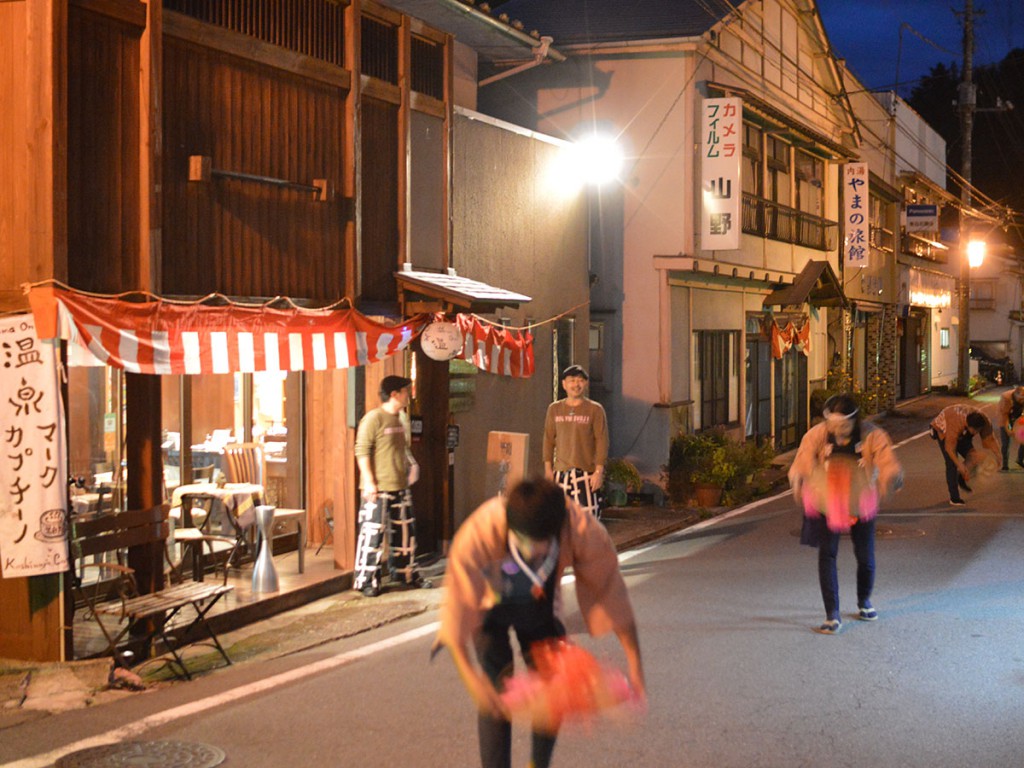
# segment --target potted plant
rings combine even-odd
[[[696,469],[692,472],[690,477],[694,490],[694,498],[700,507],[719,506],[724,491],[737,476],[739,469],[737,464],[730,455],[730,451],[728,445],[722,445],[715,448],[705,456]]]
[[[760,472],[770,466],[774,453],[769,443],[760,444],[752,441],[737,441],[729,438],[723,429],[718,428],[698,433],[677,435],[671,443],[668,467],[664,468],[669,496],[674,503],[681,505],[693,500],[701,506],[719,506],[723,490],[731,500],[736,494],[741,496]]]
[[[643,482],[639,472],[635,465],[625,459],[610,459],[605,467],[604,492],[606,501],[609,506],[625,506],[628,501],[628,494],[638,492],[642,486]]]

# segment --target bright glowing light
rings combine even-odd
[[[968,243],[967,248],[968,263],[971,268],[976,268],[981,266],[984,260],[986,253],[986,243],[983,241],[973,240]]]
[[[610,182],[617,178],[622,168],[624,158],[622,150],[614,139],[608,136],[592,135],[577,142],[570,147],[568,155],[569,172],[586,183],[598,185]]]
[[[918,291],[910,291],[910,298],[911,304],[918,306],[925,306],[934,308],[951,307],[951,294],[947,291],[940,292]]]

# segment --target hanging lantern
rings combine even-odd
[[[420,337],[420,343],[424,352],[429,358],[439,361],[449,361],[461,353],[463,346],[463,337],[456,324],[445,322],[433,322],[424,329]]]

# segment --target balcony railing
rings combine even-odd
[[[808,213],[761,198],[745,194],[743,198],[742,226],[745,233],[825,251],[834,250],[837,246],[837,223]]]

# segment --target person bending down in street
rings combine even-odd
[[[945,407],[931,423],[931,437],[938,442],[945,466],[945,473],[950,503],[954,506],[962,506],[966,504],[960,493],[960,489],[971,492],[968,482],[970,471],[965,462],[973,448],[974,435],[981,435],[983,446],[992,452],[998,462],[1002,459],[1002,454],[994,439],[992,426],[988,417],[979,409],[973,406],[960,404]]]
[[[498,691],[514,670],[510,631],[515,632],[527,666],[534,667],[529,648],[536,642],[565,636],[565,628],[556,613],[562,575],[567,566],[574,569],[577,599],[588,630],[594,636],[614,631],[626,654],[629,678],[635,694],[643,701],[646,693],[635,620],[612,541],[602,524],[566,497],[560,487],[548,479],[522,480],[505,497],[496,497],[484,503],[460,527],[451,544],[444,584],[446,592],[441,611],[441,624],[433,652],[444,646],[449,649],[463,682],[479,710],[478,733],[482,768],[509,768],[511,759],[511,725]],[[558,734],[533,730],[531,768],[548,767]],[[469,656],[473,645],[475,662]]]
[[[789,472],[789,479],[794,495],[805,511],[805,529],[800,542],[818,547],[819,582],[826,615],[825,622],[814,629],[821,634],[837,634],[842,628],[837,567],[837,556],[841,534],[848,531],[852,539],[857,568],[857,618],[866,621],[876,621],[878,614],[871,601],[875,577],[875,520],[880,499],[884,495],[897,490],[902,486],[902,470],[893,450],[891,440],[885,431],[861,420],[856,402],[846,393],[829,398],[824,407],[824,421],[811,428],[803,437]]]
[[[354,588],[373,598],[381,593],[381,563],[386,535],[388,546],[388,563],[392,579],[416,587],[430,588],[431,584],[415,568],[416,538],[410,486],[418,479],[419,468],[410,451],[410,424],[405,412],[410,400],[411,379],[390,374],[382,379],[379,392],[382,405],[366,414],[359,423],[355,444],[355,453],[360,471],[361,494],[363,503],[360,509],[355,569]]]
[[[1001,471],[1009,471],[1008,460],[1010,443],[1013,439],[1013,428],[1015,423],[1024,413],[1024,386],[1018,385],[1003,393],[1000,397],[998,405],[997,425],[1000,429],[1001,447]],[[1024,468],[1024,442],[1018,445],[1016,462],[1018,466]]]
[[[560,485],[568,496],[582,508],[600,519],[602,502],[602,490],[609,446],[606,413],[600,404],[584,396],[589,377],[585,369],[578,365],[571,365],[562,372],[562,386],[568,396],[550,404],[546,413],[543,442],[543,456],[546,476]]]

